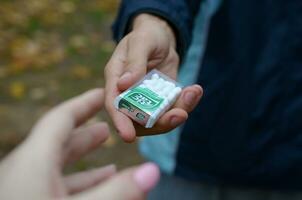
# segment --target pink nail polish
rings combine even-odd
[[[134,180],[142,191],[146,193],[150,191],[151,189],[155,187],[155,186],[159,180],[160,176],[160,173],[158,167],[153,163],[146,163],[139,167],[134,174]]]

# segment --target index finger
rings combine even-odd
[[[116,129],[119,134],[125,141],[130,142],[135,141],[136,133],[134,128],[133,123],[129,118],[115,109],[114,105],[114,101],[117,96],[122,92],[118,88],[118,82],[124,70],[126,63],[126,50],[127,52],[126,40],[122,40],[113,54],[105,69],[105,80],[106,78],[105,91],[106,95],[105,100],[105,105],[106,109],[112,120]]]
[[[89,91],[62,104],[56,107],[46,114],[37,124],[33,129],[33,133],[31,139],[32,140],[36,141],[39,145],[43,145],[47,147],[50,145],[54,146],[61,145],[65,142],[74,128],[80,125],[94,115],[100,110],[103,105],[104,99],[104,93],[103,89],[95,89]]]

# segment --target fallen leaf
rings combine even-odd
[[[103,42],[101,47],[103,51],[110,53],[112,52],[115,47],[116,46],[114,42],[109,40],[110,41],[105,41]]]
[[[60,10],[64,13],[69,13],[67,14],[73,13],[76,9],[76,4],[75,6],[74,2],[70,1],[62,1],[60,4]]]
[[[74,78],[81,79],[86,79],[91,77],[91,72],[90,68],[86,67],[88,66],[83,66],[79,65],[77,66],[76,66],[73,68],[71,73]]]
[[[26,88],[24,83],[19,81],[14,81],[16,82],[12,82],[9,87],[9,92],[12,97],[16,99],[20,99],[24,98],[25,94]]]
[[[44,99],[46,96],[47,98],[47,92],[45,88],[35,88],[31,90],[29,94],[30,98],[35,101],[38,101]]]
[[[4,78],[7,77],[8,73],[8,71],[6,67],[4,66],[0,66],[0,78]]]
[[[86,48],[88,44],[88,38],[86,36],[82,35],[76,35],[72,36],[69,40],[69,42],[70,46],[78,50],[80,50]]]

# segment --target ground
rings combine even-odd
[[[59,102],[81,93],[91,88],[104,86],[103,69],[111,54],[115,45],[111,38],[111,25],[117,10],[119,0],[91,0],[87,1],[75,0],[1,0],[0,5],[0,128],[0,159],[4,156],[25,138],[34,122],[44,113]],[[121,141],[112,128],[112,135],[103,147],[74,165],[70,170],[80,170],[110,163],[116,163],[120,168],[139,163],[143,160],[138,154],[136,144],[126,144]],[[104,120],[110,122],[106,113],[102,111],[94,120]]]

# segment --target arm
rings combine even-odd
[[[146,0],[142,1],[132,0],[123,0],[116,20],[113,26],[113,32],[115,41],[120,41],[129,31],[134,18],[138,15],[142,13],[147,13],[152,14],[158,16],[167,21],[174,31],[176,35],[177,43],[177,49],[180,56],[184,55],[191,41],[192,30],[193,26],[194,19],[197,13],[200,6],[201,0],[173,0],[169,1],[163,0]]]
[[[159,170],[154,164],[148,163],[138,167],[133,167],[117,173],[114,165],[76,173],[65,177],[62,172],[65,165],[79,159],[89,152],[100,146],[109,136],[109,128],[107,124],[103,122],[96,122],[95,124],[83,125],[102,108],[104,96],[103,90],[99,89],[95,89],[68,101],[55,108],[48,113],[37,123],[29,137],[16,149],[0,162],[0,199],[7,200],[18,200],[22,199],[29,200],[44,199],[79,200],[93,200],[97,199],[112,200],[117,199],[130,200],[135,199],[140,200],[145,199],[146,194],[150,189],[154,187],[159,178]]]

